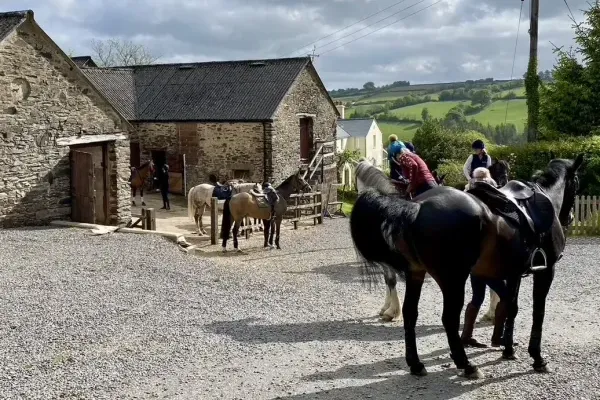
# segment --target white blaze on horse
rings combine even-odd
[[[198,235],[205,235],[207,233],[203,226],[202,217],[207,207],[211,208],[211,199],[213,196],[221,200],[226,198],[222,198],[220,191],[227,197],[239,193],[245,193],[249,192],[253,189],[257,191],[262,191],[261,183],[247,183],[236,180],[232,180],[223,185],[218,184],[217,186],[211,184],[205,183],[192,187],[188,193],[188,217],[195,221]],[[216,191],[220,193],[215,193],[215,188],[219,188]]]

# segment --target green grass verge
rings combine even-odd
[[[383,122],[378,121],[377,123],[383,135],[383,141],[385,144],[388,140],[388,138],[392,133],[398,136],[399,140],[404,141],[411,141],[416,131],[420,127],[420,123],[404,122],[395,123],[395,122]]]
[[[428,102],[414,105],[391,110],[390,113],[398,116],[399,117],[409,118],[417,120],[421,120],[421,113],[423,108],[427,108],[431,116],[435,118],[443,118],[448,112],[452,108],[461,103],[471,103],[464,101],[445,101],[443,102]]]

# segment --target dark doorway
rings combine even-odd
[[[313,122],[312,118],[300,118],[300,158],[302,162],[309,162],[313,148]]]
[[[155,173],[158,180],[153,180],[153,188],[158,190],[160,184],[161,174],[162,168],[167,161],[166,151],[162,150],[151,150],[151,156],[153,161],[155,165]]]
[[[140,145],[139,143],[131,142],[130,145],[130,166],[133,167],[139,167],[141,163]]]

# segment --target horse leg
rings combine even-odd
[[[281,250],[280,243],[280,225],[281,227],[282,218],[277,218],[275,221],[276,233],[275,244],[277,249]]]
[[[268,228],[270,232],[269,235],[269,245],[272,249],[274,247],[273,242],[276,229],[275,228],[274,220],[272,219],[268,220],[267,221],[267,222],[269,226],[269,228]]]
[[[490,302],[488,310],[482,317],[481,319],[482,321],[486,320],[490,321],[494,321],[495,317],[495,311],[499,302],[500,302],[500,298],[496,292],[490,288],[489,290],[490,294]]]
[[[264,248],[268,248],[269,246],[268,242],[270,230],[269,227],[271,226],[267,223],[270,221],[266,220],[262,220],[263,224],[265,228],[263,232],[264,234]]]
[[[381,310],[380,313],[382,320],[387,321],[392,321],[397,320],[401,313],[401,307],[396,288],[397,282],[397,277],[395,272],[389,268],[385,266],[384,273],[384,279],[387,286],[386,291],[386,299],[384,305]]]
[[[450,282],[442,288],[443,296],[443,309],[442,320],[446,333],[451,353],[451,357],[458,370],[464,370],[464,377],[471,379],[483,378],[483,373],[474,365],[469,361],[459,334],[460,319],[462,308],[464,304],[465,288],[465,282],[461,280],[457,282]]]
[[[419,358],[416,342],[416,334],[415,330],[418,317],[418,304],[420,299],[422,286],[424,281],[425,271],[410,271],[406,273],[406,288],[402,310],[405,334],[405,355],[406,361],[412,375],[423,376],[428,374],[425,367]]]
[[[264,220],[262,220],[262,225],[258,225],[258,231],[263,231],[264,229]],[[254,221],[255,224],[257,224],[257,221],[261,221],[255,218]]]
[[[507,280],[507,296],[506,311],[507,317],[504,329],[504,347],[502,358],[509,360],[513,360],[517,359],[514,349],[514,341],[513,337],[514,333],[514,324],[516,316],[518,312],[518,298],[521,281],[521,276]],[[499,307],[502,303],[502,298],[499,305]]]
[[[136,206],[135,200],[137,189],[136,187],[132,187],[132,206]]]
[[[542,330],[545,313],[546,299],[554,277],[555,271],[555,265],[534,273],[533,282],[533,321],[528,349],[528,353],[534,360],[533,367],[536,372],[549,372],[547,365],[547,361],[541,356],[541,348]]]
[[[142,206],[146,206],[146,204],[143,199],[143,187],[141,187],[140,190],[140,194],[141,204]]]

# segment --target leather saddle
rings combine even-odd
[[[534,271],[546,268],[546,257],[541,247],[542,237],[550,231],[556,218],[556,214],[552,202],[536,185],[521,180],[511,180],[503,187],[497,188],[485,182],[474,182],[473,186],[468,192],[481,200],[490,208],[492,212],[503,217],[523,234],[525,246],[529,253],[530,270]],[[541,259],[537,256],[541,254]]]
[[[253,189],[248,192],[256,199],[259,208],[269,208],[271,207],[269,201],[266,194],[265,193],[261,191],[257,191]]]

